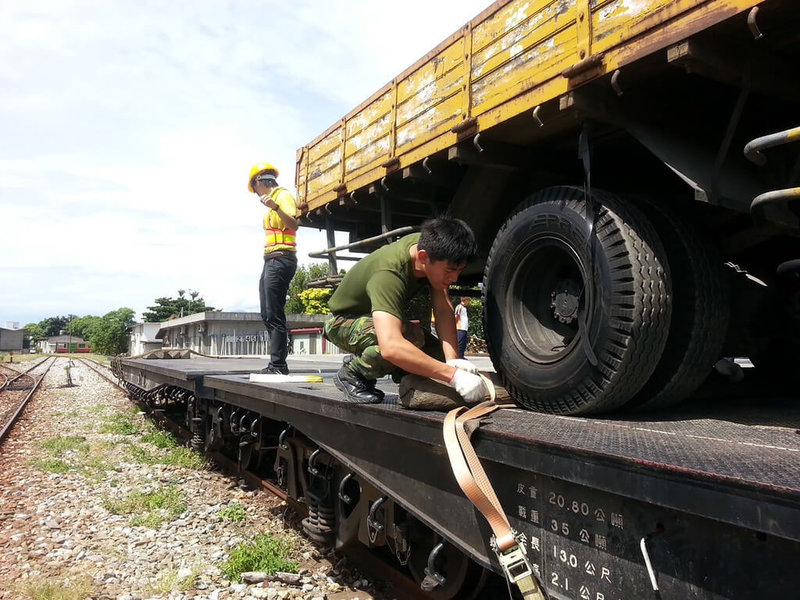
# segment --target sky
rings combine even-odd
[[[71,314],[99,316],[122,307],[134,309],[138,320],[157,297],[176,297],[179,289],[196,290],[208,305],[227,311],[258,312],[257,284],[263,261],[262,205],[247,190],[248,171],[255,162],[271,162],[280,169],[279,183],[293,192],[295,153],[490,4],[489,0],[405,0],[401,3],[361,0],[113,0],[3,0],[0,4],[0,326],[38,322],[47,317]],[[300,265],[314,263],[306,254],[326,248],[324,232],[301,227],[298,240]],[[338,234],[337,244],[346,242],[346,234]]]

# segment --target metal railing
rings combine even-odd
[[[744,156],[757,165],[762,166],[767,163],[767,157],[763,154],[764,150],[800,140],[800,127],[796,127],[757,138],[749,142],[744,149]],[[776,206],[783,206],[787,208],[790,203],[800,200],[800,187],[767,191],[755,197],[752,201],[750,207],[751,214],[757,219],[762,218],[767,207]],[[792,211],[787,210],[784,218],[796,226],[800,225],[800,216]]]

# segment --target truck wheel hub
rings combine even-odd
[[[556,288],[551,294],[551,303],[550,305],[553,310],[554,317],[563,323],[571,323],[577,316],[579,303],[580,291],[579,287],[575,281],[571,280],[563,280],[558,282]]]

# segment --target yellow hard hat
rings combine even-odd
[[[267,173],[276,177],[279,175],[278,169],[269,163],[256,163],[251,167],[248,182],[248,189],[250,192],[254,192],[254,179],[259,175]]]

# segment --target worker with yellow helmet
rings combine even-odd
[[[296,236],[298,224],[297,220],[298,212],[294,197],[289,191],[277,184],[278,169],[268,163],[258,163],[251,168],[248,183],[248,189],[257,195],[260,202],[268,209],[263,219],[263,226],[266,236],[264,251],[264,264],[259,283],[261,314],[269,338],[270,360],[269,365],[260,372],[266,373],[285,374],[289,372],[286,360],[288,352],[287,342],[288,338],[285,311],[285,305],[288,288],[297,268]]]

